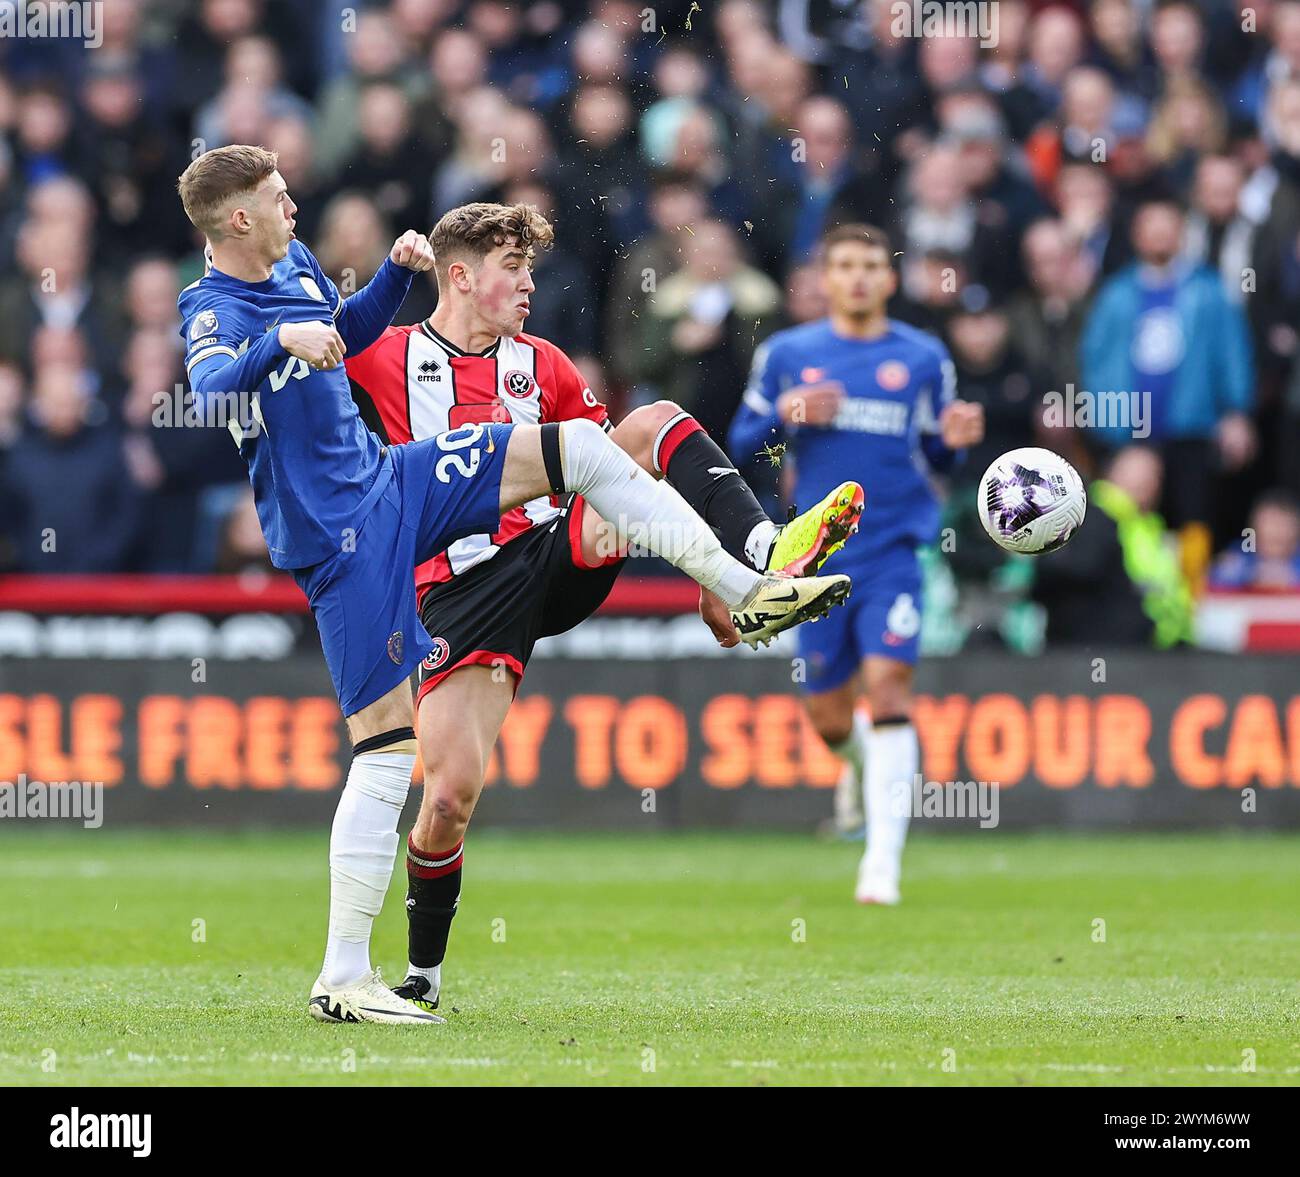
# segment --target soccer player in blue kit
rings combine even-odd
[[[922,587],[917,549],[936,538],[940,507],[930,476],[952,469],[962,449],[983,439],[983,406],[956,399],[953,364],[940,340],[887,316],[886,305],[898,285],[890,243],[882,231],[865,225],[842,225],[827,232],[819,249],[820,279],[828,301],[829,317],[773,334],[756,352],[751,380],[729,434],[730,451],[738,463],[785,443],[794,463],[796,501],[813,501],[837,483],[852,478],[864,486],[866,502],[857,542],[839,557],[854,579],[854,600],[821,625],[798,630],[799,655],[805,660],[806,707],[815,729],[845,764],[845,782],[867,811],[867,842],[855,893],[860,903],[898,903],[902,852],[909,820],[912,779],[919,770],[919,750],[912,718],[912,685],[919,638]],[[871,717],[869,728],[855,709],[859,696],[866,696]]]
[[[391,879],[398,843],[397,826],[417,757],[409,677],[434,647],[417,614],[414,568],[464,535],[496,531],[503,513],[541,496],[579,493],[615,532],[621,545],[640,544],[673,563],[722,600],[743,640],[753,644],[833,607],[848,595],[849,577],[785,577],[757,572],[726,553],[714,532],[668,483],[655,480],[588,418],[536,425],[470,424],[406,445],[384,446],[361,421],[342,360],[378,340],[408,293],[412,272],[434,267],[433,252],[424,236],[408,230],[368,285],[346,301],[294,233],[296,209],[272,153],[258,146],[234,145],[203,153],[181,175],[177,186],[188,218],[209,242],[211,267],[179,296],[189,382],[204,412],[220,406],[249,469],[258,515],[274,566],[290,571],[308,598],[355,754],[336,811],[330,839],[330,915],[324,965],[309,997],[309,1013],[320,1022],[440,1023],[444,1019],[393,994],[370,963],[369,936]],[[496,314],[527,305],[529,241],[517,241],[519,262],[502,276],[469,275]]]

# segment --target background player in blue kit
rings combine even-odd
[[[820,245],[820,279],[828,301],[829,317],[774,334],[756,352],[750,383],[730,431],[730,450],[737,463],[784,442],[794,465],[796,502],[813,501],[839,482],[853,478],[865,487],[866,503],[857,540],[839,558],[854,580],[853,602],[819,626],[799,629],[799,653],[806,661],[806,707],[816,730],[846,764],[845,779],[855,798],[867,800],[867,844],[855,892],[860,902],[897,903],[901,857],[910,811],[902,799],[920,765],[912,717],[912,684],[919,639],[922,584],[916,549],[936,538],[940,508],[930,476],[950,470],[964,449],[983,437],[983,407],[956,399],[953,363],[937,338],[887,317],[886,307],[898,284],[890,243],[882,231],[865,225],[844,225],[829,231]],[[867,698],[872,719],[869,727],[854,708],[861,694]]]
[[[308,1006],[317,1021],[436,1023],[444,1020],[393,995],[369,961],[369,936],[391,878],[398,843],[397,826],[417,756],[408,678],[434,646],[418,617],[413,569],[462,536],[495,531],[504,512],[542,495],[581,493],[623,544],[642,544],[680,568],[722,599],[744,641],[761,642],[845,599],[847,576],[778,578],[755,571],[726,553],[715,534],[668,483],[655,481],[588,418],[534,426],[471,424],[401,446],[383,446],[359,417],[342,359],[370,346],[387,327],[408,291],[411,271],[433,267],[433,252],[424,236],[408,231],[365,289],[345,301],[294,233],[296,209],[271,151],[237,144],[200,155],[177,183],[187,216],[209,241],[212,268],[179,296],[190,384],[205,410],[224,401],[224,417],[249,468],[258,514],[274,566],[291,571],[309,600],[355,753],[332,826],[330,922],[324,964]],[[501,312],[526,300],[522,279],[492,289]],[[515,240],[522,258],[532,242]]]

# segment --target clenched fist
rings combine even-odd
[[[278,337],[280,345],[291,355],[303,360],[315,369],[328,370],[342,362],[346,349],[344,342],[333,324],[318,321],[283,324],[279,329]]]
[[[942,443],[950,449],[962,449],[982,442],[984,435],[984,407],[979,403],[955,400],[946,405],[940,415],[939,421]]]
[[[776,403],[776,410],[779,417],[785,424],[795,426],[802,425],[827,426],[832,423],[846,394],[843,385],[837,381],[824,381],[817,383],[800,385],[789,389],[780,395]]]
[[[390,253],[390,260],[395,264],[417,272],[429,271],[434,265],[434,255],[433,250],[426,236],[409,229],[396,240]]]

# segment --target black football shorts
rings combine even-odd
[[[581,501],[554,522],[540,525],[506,543],[495,555],[450,580],[431,586],[421,601],[420,617],[435,647],[419,665],[417,702],[455,669],[468,665],[503,666],[514,674],[516,688],[538,639],[569,630],[596,611],[608,595],[625,561],[616,556],[593,568],[585,565],[581,553]]]

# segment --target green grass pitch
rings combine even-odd
[[[480,833],[469,840],[466,886],[445,971],[446,1027],[316,1026],[304,1008],[324,942],[327,831],[239,834],[19,830],[0,831],[0,1079],[5,1084],[862,1084],[1293,1085],[1299,1082],[1300,836],[1089,836],[981,834],[913,837],[900,908],[858,908],[850,898],[858,848],[798,836],[747,834],[641,836]],[[376,929],[376,961],[400,978],[405,939],[400,870]]]

